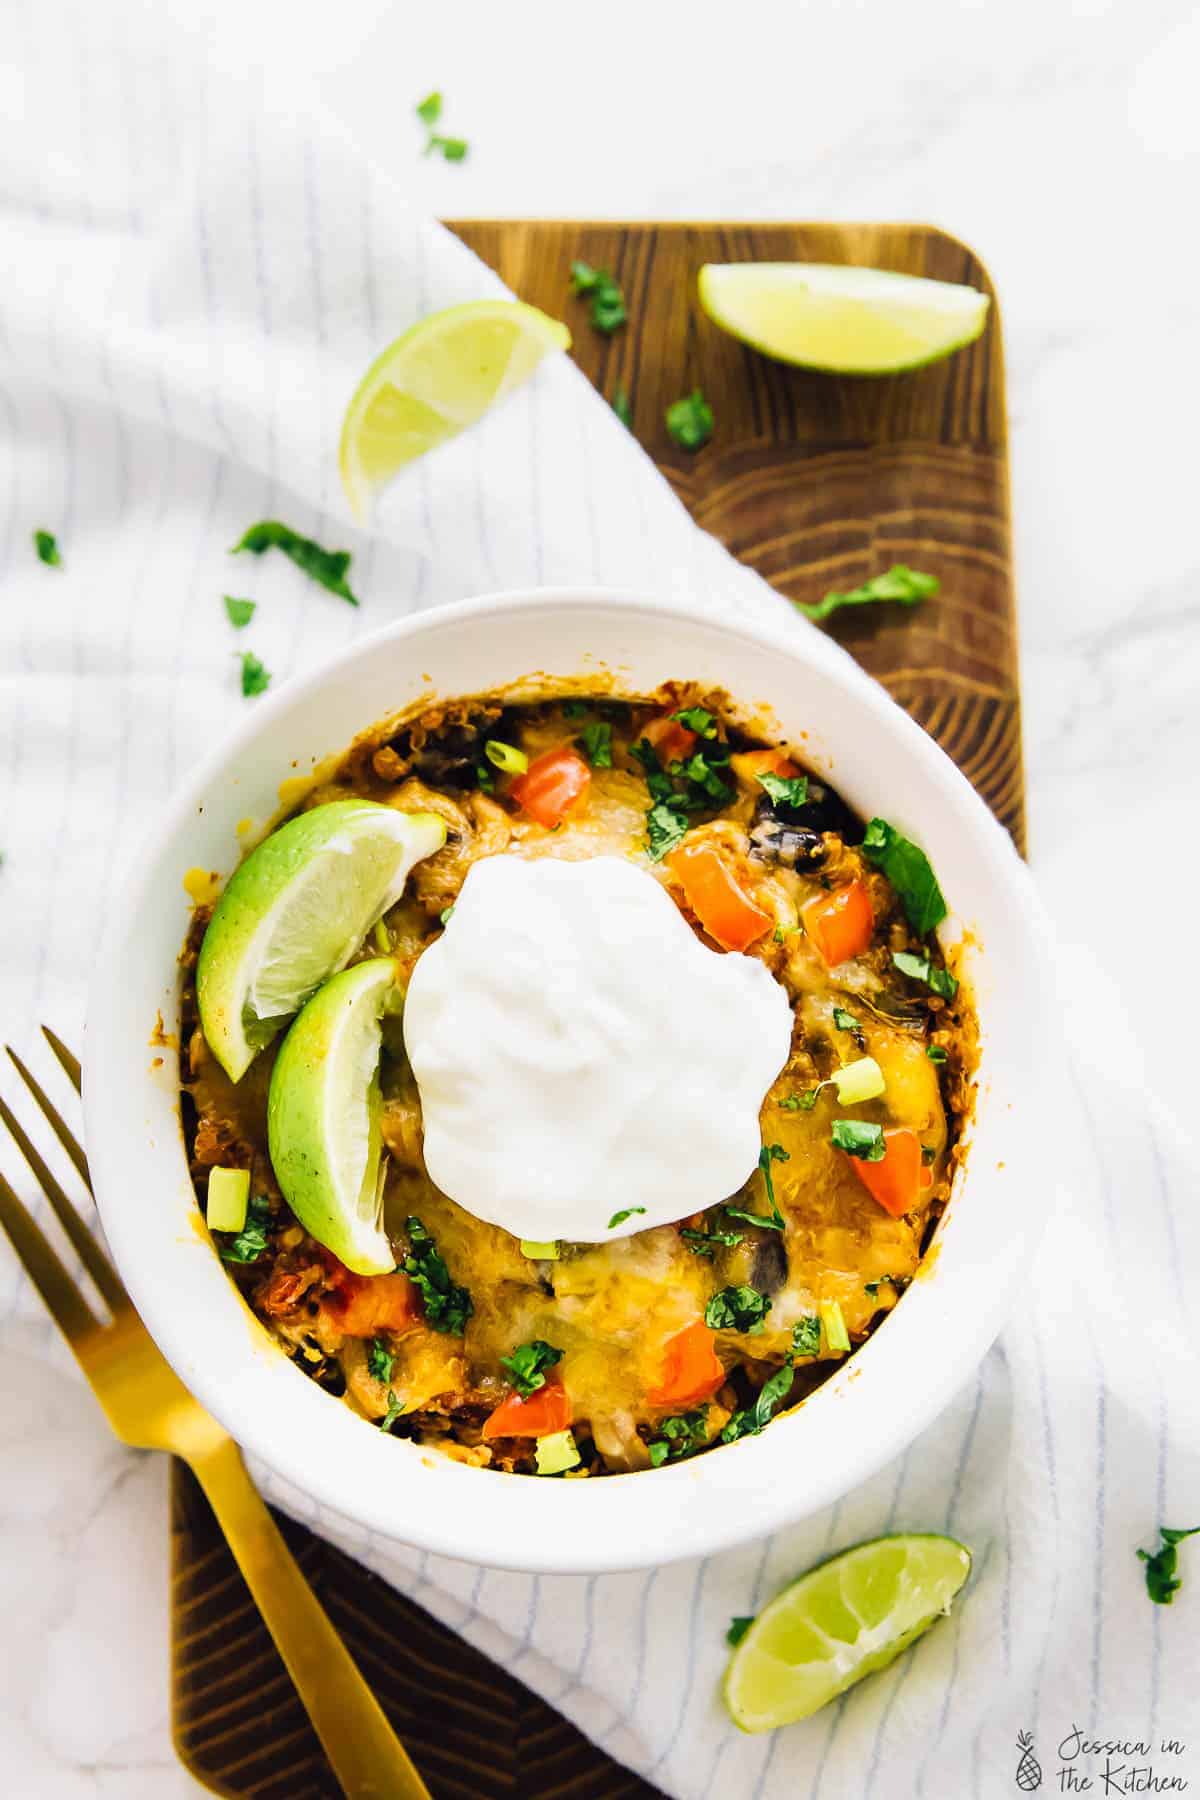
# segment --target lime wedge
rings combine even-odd
[[[360,520],[368,514],[374,494],[406,464],[467,428],[527,379],[549,352],[568,349],[571,339],[566,326],[525,303],[492,300],[448,307],[419,322],[382,352],[368,370],[349,404],[343,424],[339,455],[341,480],[353,511]]]
[[[721,328],[768,355],[782,361],[830,372],[882,375],[904,371],[941,358],[979,337],[985,326],[990,297],[970,287],[869,268],[812,264],[744,263],[701,267],[698,293],[704,311]]]
[[[283,1196],[302,1225],[349,1268],[365,1276],[386,1273],[397,1265],[382,1225],[382,1171],[379,1074],[382,1020],[403,1005],[394,958],[377,958],[354,966],[328,980],[302,1010],[285,1037],[272,1072],[268,1103],[268,1134],[271,1161]]]
[[[447,836],[443,820],[429,813],[405,813],[370,801],[352,800],[316,806],[274,831],[240,864],[221,895],[205,933],[197,967],[197,1000],[204,1037],[223,1068],[235,1082],[323,981],[346,964],[376,920],[399,898],[413,863],[440,850]]]
[[[768,1604],[742,1637],[728,1664],[723,1691],[732,1720],[744,1732],[759,1733],[806,1718],[865,1676],[886,1667],[948,1610],[971,1570],[970,1552],[950,1537],[931,1534],[896,1534],[869,1540],[838,1555],[806,1573]]]

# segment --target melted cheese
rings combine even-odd
[[[647,871],[611,855],[575,862],[501,855],[473,864],[442,935],[418,958],[404,1007],[405,1044],[421,1097],[426,1167],[436,1186],[469,1211],[519,1238],[601,1243],[677,1220],[727,1198],[743,1185],[760,1157],[760,1104],[790,1053],[792,1018],[786,992],[758,959],[713,951],[700,942],[662,886]]]

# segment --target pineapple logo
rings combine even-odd
[[[1016,1742],[1021,1754],[1015,1777],[1017,1786],[1022,1792],[1032,1793],[1041,1787],[1044,1774],[1034,1752],[1032,1734],[1026,1731],[1018,1733]]]

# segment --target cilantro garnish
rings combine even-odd
[[[612,768],[612,725],[607,722],[595,722],[585,726],[580,736],[576,741],[584,751],[591,765],[596,768]]]
[[[237,629],[242,629],[250,622],[256,609],[256,604],[253,600],[224,595],[223,600],[225,610],[230,623]]]
[[[862,845],[863,855],[884,873],[899,896],[905,913],[914,932],[923,937],[940,923],[947,911],[945,900],[924,851],[881,818],[875,817],[868,824]]]
[[[495,778],[493,770],[487,761],[481,761],[476,767],[476,775],[477,783],[481,791],[490,794],[495,792]]]
[[[679,1460],[704,1447],[707,1442],[707,1427],[708,1407],[704,1406],[681,1415],[673,1415],[659,1421],[657,1438],[649,1441],[647,1446],[652,1466],[658,1467],[668,1460]]]
[[[425,124],[431,126],[437,122],[440,117],[443,101],[443,97],[440,91],[433,91],[424,98],[415,108],[416,115]]]
[[[833,1009],[833,1020],[836,1028],[843,1031],[854,1032],[861,1030],[861,1023],[856,1017],[836,1004]]]
[[[346,578],[352,558],[349,551],[328,551],[314,541],[302,536],[280,521],[268,520],[251,525],[232,548],[231,553],[248,552],[260,556],[271,548],[278,548],[308,576],[329,591],[356,606],[360,603],[347,584]]]
[[[424,154],[427,156],[438,150],[446,162],[459,162],[465,159],[469,150],[468,142],[464,139],[445,136],[431,132],[427,142]]]
[[[241,670],[241,689],[244,697],[253,697],[266,690],[270,683],[271,675],[257,656],[250,651],[240,652]]]
[[[703,1258],[712,1259],[716,1247],[735,1247],[744,1241],[745,1234],[740,1232],[702,1231],[684,1227],[680,1232],[680,1236],[687,1244],[692,1253]]]
[[[682,815],[664,802],[658,802],[648,811],[646,820],[648,852],[652,861],[661,861],[682,839],[686,833],[689,822],[686,815]]]
[[[769,1297],[749,1284],[724,1288],[712,1296],[705,1307],[704,1321],[711,1329],[751,1333],[761,1330],[772,1303]]]
[[[929,1044],[926,1048],[926,1056],[932,1062],[938,1065],[945,1064],[949,1058],[946,1048],[938,1044]]]
[[[574,718],[585,717],[591,709],[590,703],[583,699],[567,699],[562,702],[563,717]]]
[[[379,1426],[382,1431],[390,1433],[391,1427],[397,1417],[401,1416],[403,1409],[403,1405],[394,1392],[389,1389],[387,1399],[387,1410]]]
[[[726,1642],[731,1646],[735,1646],[740,1643],[754,1621],[754,1616],[733,1616],[725,1635]]]
[[[38,558],[43,564],[53,567],[62,567],[62,559],[56,538],[53,533],[40,528],[33,531],[33,541]]]
[[[892,951],[892,961],[897,968],[912,979],[922,982],[934,992],[947,999],[953,999],[959,983],[950,971],[934,964],[928,956]]]
[[[762,772],[757,775],[757,780],[775,804],[798,808],[806,805],[808,796],[808,777],[804,775],[793,777],[784,777],[772,772]]]
[[[632,1216],[645,1213],[647,1209],[643,1206],[635,1206],[614,1212],[608,1223],[608,1229],[612,1230],[626,1221]]]
[[[614,393],[612,401],[612,409],[620,421],[627,429],[632,430],[632,409],[629,394],[623,386],[618,386]]]
[[[792,1334],[792,1347],[795,1355],[815,1357],[819,1354],[820,1344],[820,1320],[818,1315],[814,1314],[802,1318],[794,1324]]]
[[[837,1119],[832,1123],[831,1140],[833,1146],[861,1160],[872,1162],[883,1160],[886,1152],[882,1125],[851,1119]]]
[[[784,1230],[784,1222],[776,1201],[771,1166],[774,1161],[787,1161],[791,1158],[781,1145],[775,1143],[761,1147],[758,1166],[763,1175],[767,1198],[771,1211],[769,1215],[762,1215],[725,1205],[724,1210],[728,1216],[745,1221],[764,1229]]]
[[[222,1259],[230,1263],[244,1264],[257,1261],[266,1251],[268,1244],[267,1232],[272,1218],[270,1203],[266,1195],[260,1194],[251,1197],[248,1203],[246,1222],[241,1231],[231,1237],[221,1235],[219,1241],[219,1253]]]
[[[1168,1605],[1172,1603],[1174,1594],[1182,1585],[1181,1578],[1177,1573],[1178,1556],[1176,1546],[1185,1539],[1200,1532],[1199,1526],[1185,1529],[1159,1528],[1160,1546],[1156,1552],[1151,1553],[1139,1548],[1135,1554],[1145,1563],[1144,1575],[1148,1595],[1155,1604]]]
[[[795,1111],[796,1110],[811,1111],[815,1106],[820,1093],[826,1083],[819,1083],[815,1088],[797,1093],[790,1094],[782,1098],[778,1103],[783,1109]]]
[[[713,414],[700,389],[696,387],[690,395],[681,398],[668,407],[665,416],[668,433],[676,444],[690,452],[695,452],[710,440],[714,423]]]
[[[898,602],[903,605],[912,606],[937,593],[940,586],[938,578],[909,568],[904,565],[895,565],[885,573],[871,578],[860,586],[848,591],[828,591],[819,603],[795,603],[810,620],[821,621],[842,607],[884,601]]]
[[[422,1293],[427,1322],[437,1331],[452,1335],[461,1335],[474,1309],[469,1291],[452,1281],[448,1268],[433,1239],[419,1218],[410,1217],[405,1221],[411,1249],[399,1265]]]
[[[675,712],[670,716],[704,739],[715,739],[717,735],[717,717],[708,709],[701,706],[692,706]]]
[[[627,321],[627,313],[622,290],[610,271],[595,268],[577,259],[571,266],[571,280],[575,294],[589,297],[591,322],[597,331],[609,336]]]
[[[794,1378],[794,1369],[789,1355],[781,1368],[773,1373],[763,1385],[752,1408],[740,1409],[731,1416],[720,1435],[723,1442],[732,1442],[749,1435],[756,1435],[763,1430],[779,1405],[789,1394]]]
[[[368,1348],[367,1357],[368,1371],[373,1378],[383,1383],[390,1382],[395,1358],[379,1338],[374,1338]]]
[[[561,1362],[563,1351],[539,1338],[517,1347],[510,1356],[500,1358],[501,1366],[508,1372],[513,1386],[522,1397],[526,1398],[545,1385],[545,1370]]]

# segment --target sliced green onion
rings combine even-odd
[[[530,1240],[520,1240],[520,1251],[523,1256],[531,1260],[558,1260],[560,1253],[559,1241],[551,1241],[545,1242]]]
[[[829,1352],[842,1353],[849,1353],[851,1345],[840,1304],[837,1300],[819,1302],[819,1312],[826,1348]]]
[[[839,1103],[843,1105],[855,1105],[878,1097],[884,1093],[886,1084],[882,1070],[876,1060],[866,1056],[835,1070],[831,1078],[837,1089]]]
[[[560,1474],[581,1464],[581,1457],[571,1430],[566,1429],[537,1438],[535,1452],[537,1474],[550,1475]]]
[[[238,1233],[245,1227],[249,1200],[250,1174],[248,1170],[214,1166],[210,1171],[206,1207],[206,1219],[210,1230]]]
[[[512,775],[524,774],[529,766],[529,758],[525,753],[516,747],[497,740],[486,740],[484,748],[488,761],[503,772]]]

